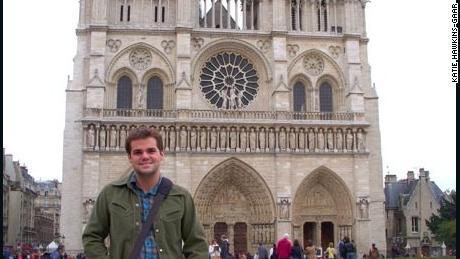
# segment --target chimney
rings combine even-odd
[[[415,177],[414,176],[414,171],[408,171],[407,174],[407,181],[413,181]]]
[[[397,181],[397,176],[393,174],[389,174],[385,175],[385,184],[390,183],[396,183]]]
[[[429,171],[425,171],[424,168],[420,168],[419,171],[419,177],[421,178],[425,178],[429,179]]]

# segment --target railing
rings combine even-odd
[[[236,120],[240,121],[249,120],[294,120],[303,121],[301,120],[312,121],[336,120],[347,121],[361,120],[365,117],[363,113],[345,113],[301,112],[275,111],[251,111],[229,110],[161,110],[139,109],[101,109],[89,108],[85,110],[84,115],[86,119],[101,118],[153,118],[176,119],[204,120],[215,119]]]

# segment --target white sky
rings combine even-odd
[[[379,97],[380,123],[382,146],[383,172],[397,174],[399,179],[405,176],[407,171],[424,167],[441,189],[456,189],[456,111],[456,87],[450,80],[450,32],[452,25],[450,21],[452,1],[408,0],[374,0],[367,4],[367,30],[369,39],[369,61],[372,67],[372,80],[376,86]],[[3,55],[3,142],[7,154],[13,154],[13,159],[27,166],[31,175],[37,180],[54,179],[62,180],[62,159],[65,110],[65,91],[68,74],[73,78],[73,58],[76,52],[76,29],[79,10],[78,1],[50,0],[46,1],[26,0],[5,0],[3,4]]]

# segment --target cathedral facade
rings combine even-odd
[[[130,167],[123,144],[130,129],[142,126],[155,128],[162,134],[167,153],[160,172],[191,192],[209,241],[227,233],[233,252],[246,251],[254,252],[259,242],[270,245],[286,232],[303,244],[309,239],[323,248],[345,236],[355,239],[360,255],[368,250],[371,242],[386,248],[385,233],[384,202],[378,110],[378,98],[371,82],[367,53],[368,40],[365,29],[365,1],[352,0],[80,0],[80,16],[76,31],[78,43],[73,79],[68,81],[66,92],[61,233],[65,236],[66,249],[70,252],[82,250],[81,235],[99,191],[108,183],[130,172]]]

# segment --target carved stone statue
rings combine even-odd
[[[340,151],[341,150],[343,149],[343,134],[341,129],[338,129],[336,133],[336,149]]]
[[[89,125],[87,133],[87,147],[92,148],[94,147],[95,141],[95,132],[94,125],[90,124],[92,125]]]
[[[334,148],[333,137],[334,139],[333,132],[333,131],[330,127],[327,132],[327,149],[329,150],[333,150]]]
[[[225,127],[221,127],[220,132],[220,148],[223,150],[225,150],[227,146],[227,132]]]
[[[350,151],[353,150],[353,134],[351,129],[347,129],[346,136],[346,149]]]
[[[115,126],[113,124],[110,129],[110,148],[115,149],[117,145],[117,131]]]
[[[125,126],[121,126],[120,129],[120,147],[123,147],[125,144],[127,135],[126,128]]]
[[[216,149],[217,147],[217,135],[216,128],[213,127],[211,130],[210,135],[210,145],[211,149]]]
[[[247,145],[247,134],[245,130],[245,128],[241,128],[240,137],[240,147],[242,151],[246,151]]]
[[[171,151],[177,150],[176,149],[176,132],[174,127],[170,127],[169,130],[169,147]]]
[[[99,145],[100,149],[103,149],[103,151],[106,147],[106,131],[105,127],[101,127],[99,131],[100,135],[99,133]]]
[[[95,200],[91,199],[88,199],[83,202],[84,212],[83,220],[85,224],[87,222],[91,214],[92,210],[94,206]]]
[[[368,219],[369,215],[369,213],[368,209],[369,203],[367,199],[360,199],[359,204],[359,208],[360,218],[364,219]]]
[[[365,151],[366,147],[365,149],[365,143],[364,134],[362,129],[359,129],[357,133],[357,141],[358,151],[362,151],[361,152]]]
[[[293,128],[290,129],[289,138],[289,147],[291,150],[295,150],[297,148],[296,141],[296,136],[295,129]]]
[[[304,150],[305,148],[305,136],[304,131],[302,128],[299,130],[298,137],[298,147],[300,150]]]
[[[316,145],[315,144],[315,134],[312,128],[311,127],[308,131],[308,147],[310,152],[314,151]]]
[[[264,150],[266,146],[265,139],[265,129],[263,128],[262,127],[259,131],[259,146],[261,150]]]
[[[137,107],[140,109],[144,108],[143,107],[144,92],[143,85],[141,84],[139,84],[137,96]]]
[[[268,142],[269,148],[270,150],[274,150],[275,148],[275,133],[273,128],[271,128],[269,129],[268,138]]]
[[[230,127],[229,139],[230,137],[230,145],[229,145],[232,150],[235,150],[237,147],[237,135],[235,130],[236,129],[232,127],[231,129]]]
[[[249,137],[249,141],[250,149],[251,151],[255,151],[257,147],[256,146],[256,134],[254,128],[251,128],[250,130]]]
[[[317,135],[318,141],[318,149],[322,151],[324,150],[325,146],[325,141],[324,132],[322,128],[320,128]]]
[[[165,127],[163,126],[161,126],[159,132],[162,138],[163,144],[164,147],[165,145],[165,149],[166,147],[168,151],[169,149],[169,148],[166,144],[166,134]]]
[[[180,134],[179,132],[180,137],[179,142],[180,144],[179,145],[181,149],[181,150],[185,150],[187,147],[187,131],[185,127],[181,127]]]
[[[196,129],[194,126],[191,130],[190,135],[190,147],[192,150],[196,150],[197,146],[197,136]]]
[[[207,147],[207,135],[206,128],[202,127],[200,130],[200,146],[202,150],[205,150]]]
[[[279,147],[281,150],[285,150],[286,148],[286,133],[284,128],[282,128],[279,133]]]
[[[290,203],[289,199],[285,198],[287,199],[281,199],[279,205],[279,218],[282,219],[289,219],[289,209]]]

